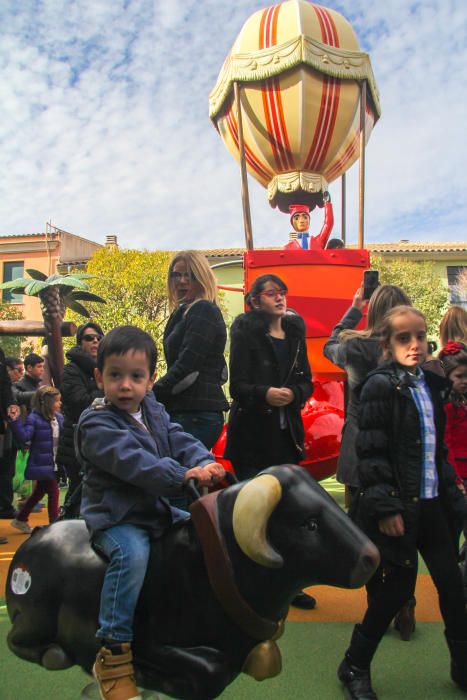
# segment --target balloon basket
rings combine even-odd
[[[102,700],[96,683],[92,682],[83,689],[81,695],[81,700]],[[165,697],[152,690],[139,689],[140,695],[141,693],[142,700],[163,700]]]

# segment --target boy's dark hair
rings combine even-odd
[[[19,365],[23,364],[23,361],[19,358],[9,356],[5,358],[5,365],[11,369],[12,370],[13,370]]]
[[[40,363],[44,363],[44,357],[41,356],[35,353],[32,353],[27,355],[24,359],[24,367],[27,369],[28,366],[33,366],[33,367]]]
[[[115,355],[120,356],[133,351],[141,351],[145,353],[148,360],[150,375],[152,376],[155,372],[157,360],[157,349],[153,339],[149,334],[137,327],[128,325],[114,328],[104,336],[99,345],[97,357],[97,368],[102,373],[104,369],[105,359],[111,355]]]

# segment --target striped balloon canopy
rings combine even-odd
[[[290,0],[257,11],[245,23],[222,67],[215,86],[210,95],[210,116],[231,154],[239,161],[239,129],[233,83],[239,83],[246,165],[250,174],[267,189],[270,204],[286,212],[290,203],[299,201],[313,206],[322,200],[322,193],[359,158],[361,83],[366,80],[368,94],[365,113],[365,136],[367,141],[380,114],[379,97],[368,54],[360,51],[356,36],[349,22],[339,12],[302,0]]]

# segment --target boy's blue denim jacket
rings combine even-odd
[[[190,468],[214,462],[215,458],[198,440],[183,431],[180,425],[172,423],[162,404],[158,403],[151,392],[145,396],[141,406],[148,432],[126,413],[99,398],[82,413],[75,434],[76,453],[84,470],[81,513],[91,534],[118,524],[130,523],[151,529],[155,537],[160,536],[166,528],[186,516],[184,512],[170,506],[165,497],[180,494],[185,472]]]

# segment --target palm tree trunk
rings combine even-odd
[[[50,371],[54,385],[59,388],[64,366],[64,358],[61,328],[65,311],[65,306],[60,293],[58,285],[41,291],[39,295],[48,346],[48,356]]]

